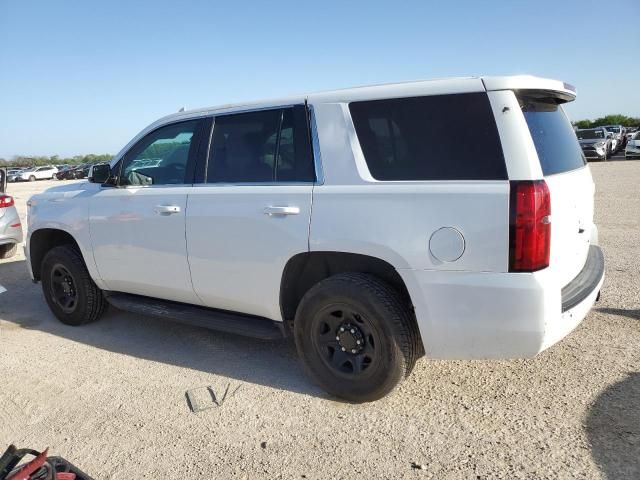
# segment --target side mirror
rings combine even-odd
[[[97,164],[90,167],[88,175],[88,181],[92,183],[97,183],[102,184],[106,182],[109,178],[111,169],[109,164]]]

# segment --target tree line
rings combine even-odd
[[[9,167],[29,167],[36,166],[59,165],[64,165],[69,164],[74,165],[88,163],[107,162],[111,160],[112,156],[111,154],[89,154],[87,155],[78,155],[71,157],[59,157],[58,155],[48,156],[15,156],[9,159],[0,158],[0,167],[4,166]]]
[[[621,125],[627,127],[640,127],[640,117],[631,117],[619,114],[609,115],[592,120],[584,120],[574,121],[573,124],[579,128],[591,128],[608,125]]]

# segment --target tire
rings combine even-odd
[[[6,244],[4,245],[0,245],[0,259],[7,259],[13,257],[17,252],[17,244]]]
[[[294,325],[294,335],[297,350],[307,374],[325,390],[331,394],[353,402],[365,402],[377,400],[390,393],[403,378],[409,375],[423,350],[414,315],[407,302],[391,287],[374,276],[358,273],[345,273],[330,277],[318,283],[305,294],[297,310]]]
[[[97,320],[105,310],[106,304],[102,291],[95,284],[91,278],[80,253],[76,248],[70,245],[64,245],[52,248],[45,256],[42,263],[41,278],[43,291],[47,304],[56,317],[63,323],[67,325],[77,326]]]
[[[29,178],[29,182],[33,182],[36,181],[36,177],[32,175]]]

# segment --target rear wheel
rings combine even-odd
[[[294,333],[297,349],[307,373],[324,389],[331,394],[355,402],[363,402],[376,400],[391,392],[398,383],[412,371],[416,361],[423,352],[415,320],[406,301],[390,286],[373,276],[359,273],[347,273],[333,276],[318,283],[305,294],[298,308],[294,325]]]
[[[0,259],[6,259],[10,258],[16,254],[17,252],[17,244],[7,244],[3,245],[0,245]]]
[[[45,255],[42,265],[41,276],[43,292],[48,305],[54,314],[62,323],[75,326],[91,322],[98,319],[105,309],[106,303],[101,290],[95,285],[88,272],[81,255],[76,248],[70,245],[63,245],[52,249]]]

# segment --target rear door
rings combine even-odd
[[[521,93],[518,97],[523,114],[536,149],[543,175],[551,194],[551,241],[550,266],[563,287],[575,278],[584,266],[588,253],[593,225],[594,193],[594,182],[573,129],[561,106],[553,96],[548,97],[532,94]]]
[[[287,261],[298,253],[307,252],[312,192],[315,176],[305,105],[293,107],[217,116],[214,120],[207,167],[204,176],[205,183],[195,185],[188,199],[186,227],[189,261],[194,290],[206,306],[261,316],[280,320],[279,295],[282,274]]]
[[[195,304],[199,301],[192,288],[186,250],[185,227],[187,195],[193,184],[193,169],[199,150],[199,140],[204,120],[190,120],[164,126],[146,135],[127,152],[120,163],[118,188],[103,187],[100,192],[90,198],[90,227],[94,256],[100,275],[109,290],[117,291]]]

